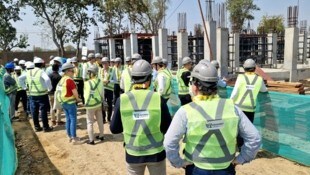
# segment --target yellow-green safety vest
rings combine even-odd
[[[112,75],[113,70],[110,66],[108,69],[108,74],[105,75],[104,70],[104,68],[102,68],[101,74],[103,82],[104,81],[110,81],[111,78],[110,78]],[[114,84],[110,82],[106,84],[104,84],[104,89],[105,89],[109,90],[114,91]]]
[[[114,80],[114,84],[119,84],[120,83],[121,71],[122,69],[115,66],[112,68],[112,74],[111,72],[110,80],[111,80],[115,77],[116,77],[116,80]],[[115,76],[114,75],[115,73]]]
[[[82,80],[83,78],[82,73],[83,75],[83,65],[79,63],[78,62],[78,66],[74,68],[74,80]]]
[[[183,68],[181,69],[177,72],[178,86],[179,90],[178,94],[180,95],[184,95],[189,94],[189,87],[185,85],[185,84],[182,78],[182,74],[185,72],[191,72],[187,69]]]
[[[235,157],[236,147],[236,139],[238,131],[238,127],[239,117],[235,113],[234,102],[230,99],[225,99],[215,98],[215,99],[190,103],[184,106],[184,108],[187,114],[187,130],[185,138],[185,147],[184,154],[187,161],[193,162],[196,167],[208,170],[218,170],[227,168],[231,163]]]
[[[123,132],[126,152],[131,155],[136,156],[141,156],[152,155],[160,152],[164,150],[163,143],[163,135],[160,130],[161,118],[160,96],[159,94],[149,90],[133,90],[120,95],[120,106],[121,118],[123,125]]]
[[[158,78],[158,75],[163,74],[163,75],[165,78],[165,88],[162,94],[162,97],[166,99],[168,99],[170,97],[171,91],[171,79],[172,75],[170,71],[166,68],[162,70],[160,70],[159,69],[158,74],[157,76]],[[156,91],[159,92],[158,85],[158,80],[156,80],[155,83]]]
[[[16,82],[17,87],[17,91],[23,90],[19,83],[17,74],[14,74],[14,78]]]
[[[131,67],[127,67],[123,72],[124,72],[123,75],[124,91],[125,93],[129,91],[131,88],[132,84],[131,79],[132,81],[131,76],[131,69],[132,71]]]
[[[85,107],[87,109],[91,109],[99,107],[101,107],[102,102],[102,98],[101,97],[100,92],[102,92],[103,88],[103,83],[97,78],[93,79],[91,79],[85,82],[84,85],[84,89]]]
[[[73,95],[70,97],[65,97],[65,96],[67,93],[67,80],[70,79],[73,81],[73,79],[71,77],[64,75],[61,79],[57,85],[56,90],[56,97],[59,102],[62,103],[72,104],[76,103],[76,100],[74,96]]]
[[[27,73],[27,82],[29,89],[29,95],[32,96],[40,96],[48,94],[48,90],[42,85],[40,80],[41,78],[41,76],[44,71],[38,68],[33,68],[35,69],[28,70]]]
[[[256,105],[256,100],[262,84],[263,79],[257,75],[255,74],[248,75],[246,74],[241,74],[237,77],[242,81],[237,81],[241,84],[238,85],[240,88],[236,98],[235,103],[242,111],[253,112],[255,111]]]

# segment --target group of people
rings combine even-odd
[[[77,103],[82,103],[86,110],[87,118],[87,127],[89,138],[88,144],[95,145],[95,139],[104,141],[103,128],[104,121],[110,122],[110,129],[113,134],[124,133],[124,146],[126,153],[126,165],[128,174],[144,174],[146,166],[151,175],[166,174],[166,158],[170,161],[171,165],[177,168],[184,168],[187,175],[210,174],[235,174],[235,166],[249,162],[254,159],[261,145],[261,138],[253,123],[256,101],[258,93],[267,91],[262,78],[255,74],[255,61],[251,59],[246,60],[244,64],[245,73],[238,76],[235,87],[230,98],[223,98],[219,96],[218,88],[225,88],[226,84],[224,80],[218,76],[219,62],[203,60],[194,66],[191,58],[185,57],[182,61],[182,68],[174,75],[167,67],[167,60],[157,56],[150,63],[142,59],[141,55],[135,53],[130,57],[125,58],[123,67],[121,58],[110,59],[99,54],[90,54],[80,62],[75,58],[68,59],[63,65],[60,57],[52,58],[50,67],[44,72],[42,68],[44,61],[36,57],[33,62],[25,66],[8,63],[5,67],[7,76],[12,78],[4,78],[5,84],[9,98],[18,89],[26,90],[24,111],[27,111],[27,98],[30,104],[30,109],[36,131],[41,131],[38,117],[39,109],[44,131],[49,133],[53,128],[48,125],[47,112],[48,106],[51,106],[52,125],[63,124],[60,118],[60,110],[64,111],[66,118],[66,128],[70,143],[78,143],[79,139],[76,135]],[[169,112],[167,102],[174,90],[173,83],[174,77],[178,81],[178,96],[182,105],[173,117]],[[97,121],[100,134],[94,137],[93,125]],[[22,73],[18,73],[19,66],[21,66]],[[14,86],[13,79],[18,81]],[[180,157],[180,148],[183,153]],[[240,152],[236,157],[236,151]]]

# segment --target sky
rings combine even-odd
[[[254,3],[262,10],[253,12],[255,19],[250,22],[252,28],[256,29],[262,16],[265,15],[283,15],[286,20],[287,16],[287,7],[299,4],[299,20],[307,20],[310,25],[310,0],[254,0]],[[198,1],[196,0],[170,0],[166,16],[166,27],[171,34],[173,31],[177,31],[178,26],[177,19],[177,14],[185,12],[187,16],[187,31],[193,31],[194,25],[200,23],[202,24],[202,21],[199,10]],[[46,33],[44,27],[36,26],[34,24],[37,18],[33,14],[32,10],[29,7],[21,10],[26,15],[21,15],[22,21],[19,21],[13,24],[17,29],[18,34],[27,34],[29,38],[28,41],[30,45],[27,49],[31,49],[34,47],[39,47],[47,49],[56,49],[51,39],[42,33]],[[92,32],[88,38],[86,44],[89,49],[94,49],[94,32],[95,28],[93,25],[90,30]],[[205,0],[201,0],[203,10],[205,15]],[[225,2],[225,0],[215,0],[215,3]],[[99,28],[104,28],[100,24]]]

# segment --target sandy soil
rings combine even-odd
[[[64,126],[57,126],[53,132],[47,133],[40,132],[34,133],[31,127],[33,121],[29,120],[30,124],[26,122],[16,122],[13,124],[16,134],[17,145],[19,157],[19,167],[16,174],[62,174],[69,175],[73,174],[80,175],[84,174],[89,175],[93,174],[112,175],[122,175],[126,174],[125,161],[125,154],[123,146],[123,139],[121,134],[117,135],[112,135],[109,130],[109,124],[104,124],[105,141],[101,142],[97,141],[95,146],[86,144],[88,139],[86,125],[85,112],[81,109],[79,109],[78,116],[78,124],[77,135],[81,138],[83,143],[80,145],[72,145],[67,138]],[[269,153],[261,151],[255,160],[248,164],[236,167],[237,174],[242,175],[272,175],[276,174],[283,175],[310,175],[310,168],[295,163]],[[184,170],[173,168],[167,160],[167,175],[175,175],[184,174]],[[94,131],[98,131],[96,126]]]

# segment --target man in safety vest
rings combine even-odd
[[[78,94],[77,90],[76,85],[73,79],[74,73],[74,67],[71,63],[66,63],[62,65],[62,70],[64,74],[62,78],[57,85],[56,94],[57,99],[61,104],[65,113],[66,119],[66,128],[67,134],[69,138],[69,142],[73,142],[73,144],[79,144],[80,139],[76,136],[77,114],[77,108],[76,103],[81,101]]]
[[[88,80],[89,79],[87,71],[90,66],[92,65],[96,65],[96,61],[95,56],[93,53],[89,53],[87,59],[88,57],[88,62],[84,64],[83,69],[83,74],[82,74],[84,82]]]
[[[172,75],[170,71],[168,70],[163,62],[163,59],[160,57],[155,57],[151,63],[155,65],[157,72],[157,77],[154,84],[157,92],[165,99],[165,103],[167,102],[170,96],[171,92],[171,81]]]
[[[122,63],[122,59],[118,57],[116,59],[115,57],[114,63],[114,67],[112,69],[112,76],[110,78],[110,83],[111,81],[114,85],[113,96],[114,94],[113,99],[113,104],[115,105],[117,99],[119,98],[120,94],[120,80],[122,71],[121,69]]]
[[[87,128],[89,139],[87,143],[91,145],[95,145],[94,138],[94,136],[93,125],[96,120],[98,125],[99,131],[99,136],[96,136],[96,139],[98,139],[102,141],[104,140],[103,133],[103,127],[102,108],[102,104],[104,97],[104,91],[103,84],[99,78],[97,77],[98,71],[98,67],[94,65],[93,65],[88,68],[88,73],[90,78],[89,80],[85,82],[84,88],[85,100],[85,105],[87,117]]]
[[[22,73],[22,69],[21,66],[16,66],[14,70],[15,70],[14,78],[16,82],[18,87],[16,95],[15,106],[15,111],[18,111],[18,107],[20,100],[22,103],[24,111],[23,112],[25,118],[26,120],[28,116],[27,107],[27,95],[26,91],[27,87],[25,81],[22,83],[21,84],[20,77],[23,76],[21,75],[26,73]]]
[[[131,72],[132,68],[131,64],[132,65],[138,60],[142,59],[141,55],[137,53],[136,53],[131,56],[133,57],[129,57],[130,59],[130,61],[127,57],[126,64],[128,65],[123,71],[121,77],[120,83],[120,87],[125,93],[129,91],[131,88],[132,83],[131,80]]]
[[[24,73],[26,73],[26,64],[25,66],[26,61],[25,60],[21,60],[19,62],[19,66],[21,67],[21,71],[22,75]]]
[[[101,61],[103,56],[101,55],[103,54],[97,53],[95,55],[96,63],[97,68],[98,66],[98,74],[96,75],[101,75],[102,73],[101,74],[102,68],[102,62]],[[101,80],[102,77],[100,76],[96,77],[99,78]]]
[[[17,118],[19,117],[15,117],[15,105],[16,95],[18,87],[17,83],[13,76],[14,74],[14,69],[15,67],[14,62],[9,62],[8,64],[7,62],[5,66],[6,72],[3,77],[4,89],[6,94],[10,100],[10,108],[8,109],[9,111],[9,116],[11,120],[19,119]]]
[[[39,123],[39,109],[40,111],[41,117],[43,125],[43,129],[46,133],[53,130],[53,128],[49,126],[47,112],[50,108],[48,93],[52,88],[51,82],[49,77],[48,76],[42,69],[44,62],[41,58],[35,56],[34,60],[34,64],[35,68],[27,71],[26,80],[27,78],[27,83],[29,90],[30,107],[36,132],[41,131],[42,131],[42,129]]]
[[[166,173],[165,153],[163,145],[163,135],[169,127],[171,120],[171,118],[166,104],[159,94],[150,90],[149,89],[152,77],[152,67],[146,60],[138,60],[133,65],[131,74],[133,85],[132,90],[126,93],[122,94],[116,103],[114,112],[110,128],[111,132],[115,134],[123,132],[125,145],[127,173],[130,175],[143,174],[146,167],[148,167],[149,173],[151,175],[165,175]]]
[[[85,104],[84,97],[84,93],[83,91],[84,87],[83,74],[82,76],[83,72],[83,64],[78,62],[77,58],[75,57],[71,59],[71,61],[74,66],[74,76],[73,78],[77,86],[77,90],[80,98],[82,99],[82,103]]]
[[[245,71],[245,74],[239,74],[235,84],[235,86],[230,97],[239,108],[245,113],[249,120],[253,123],[254,119],[254,115],[256,104],[257,97],[259,92],[267,92],[267,89],[262,78],[256,74],[255,73],[256,64],[254,60],[252,59],[248,59],[244,62],[243,66]]]
[[[103,67],[101,73],[101,75],[104,87],[104,92],[105,92],[104,96],[105,98],[104,103],[103,118],[103,122],[106,123],[106,121],[110,122],[111,120],[112,110],[113,94],[114,88],[114,84],[110,82],[110,78],[112,75],[113,68],[109,67],[109,58],[107,57],[103,57],[101,61],[102,61],[102,65]],[[107,108],[106,110],[105,106],[106,104]]]
[[[179,69],[177,73],[178,85],[179,93],[178,91],[179,98],[181,102],[181,105],[184,105],[189,103],[193,100],[191,100],[191,96],[189,93],[189,84],[192,67],[192,61],[190,57],[184,57],[182,60],[182,65],[183,65],[181,69]]]
[[[226,174],[231,175],[235,174],[235,165],[242,164],[249,162],[254,159],[261,145],[261,138],[258,131],[241,110],[229,99],[222,99],[217,96],[217,82],[218,80],[216,68],[208,61],[202,60],[194,68],[191,74],[192,79],[191,84],[192,91],[194,95],[193,102],[181,107],[174,116],[170,127],[165,136],[164,145],[168,159],[175,168],[186,168],[186,174]],[[239,155],[235,157],[236,149],[236,138],[238,133],[244,138],[246,143],[242,148]],[[184,135],[184,160],[179,156],[179,144]]]

